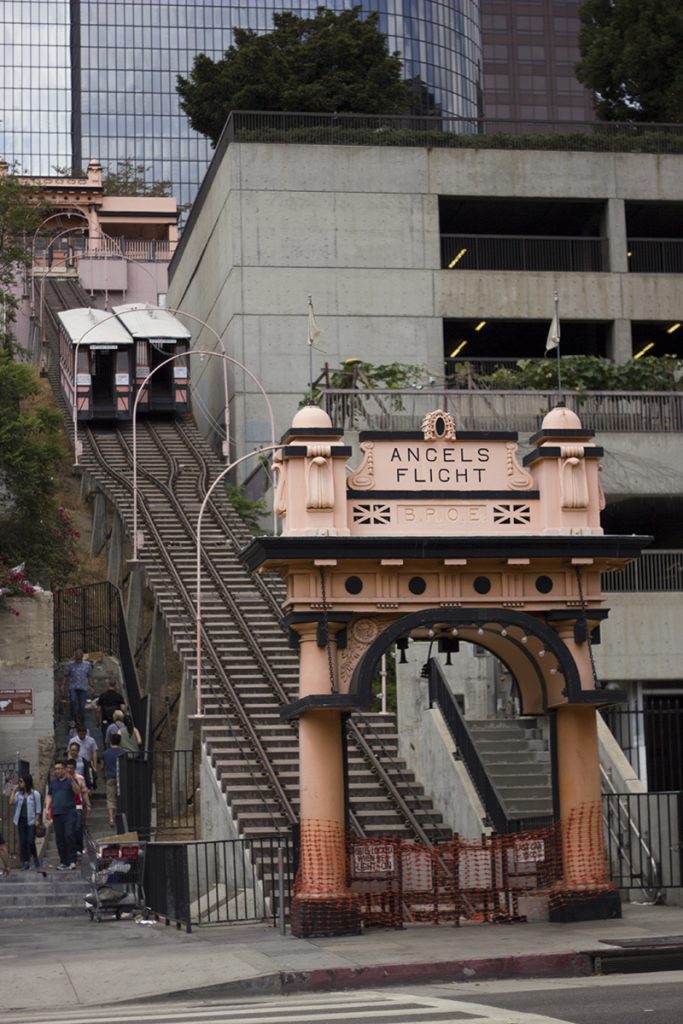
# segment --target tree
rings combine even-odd
[[[66,462],[67,450],[60,430],[61,414],[37,400],[40,384],[35,369],[14,359],[7,349],[0,351],[0,482],[3,492],[3,501],[0,507],[0,576],[5,576],[7,567],[25,563],[28,579],[45,572],[56,583],[67,582],[75,566],[75,535],[65,511],[57,505],[56,495],[61,470]]]
[[[168,180],[148,183],[146,179],[146,173],[152,169],[141,162],[137,164],[129,157],[117,162],[115,171],[108,167],[102,181],[104,195],[164,197],[171,195],[172,182]]]
[[[11,349],[13,345],[12,325],[15,321],[17,304],[15,285],[19,269],[28,265],[30,254],[28,239],[38,226],[45,213],[46,207],[33,187],[27,185],[14,174],[1,174],[0,179],[0,349]]]
[[[320,6],[313,18],[304,18],[289,12],[274,13],[274,30],[261,36],[251,29],[235,28],[234,43],[217,62],[203,54],[196,55],[189,77],[178,76],[177,87],[182,107],[195,130],[207,136],[215,147],[230,110],[254,110],[328,112],[349,112],[389,114],[410,111],[413,105],[410,87],[401,78],[402,63],[399,53],[388,53],[385,36],[378,30],[379,14],[373,13],[362,19],[360,6],[337,13]]]
[[[597,115],[603,120],[634,120],[656,122],[683,122],[683,4],[668,0],[585,0],[580,10],[581,24],[579,43],[582,58],[576,69],[577,79],[594,92],[594,105]]]

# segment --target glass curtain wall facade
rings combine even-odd
[[[175,86],[177,74],[188,74],[195,54],[202,52],[216,59],[231,45],[233,28],[238,25],[266,33],[272,26],[272,12],[287,10],[303,16],[313,15],[322,0],[262,0],[210,2],[203,0],[155,3],[144,0],[65,0],[0,2],[0,36],[4,50],[2,87],[0,91],[0,154],[30,174],[51,174],[55,165],[82,166],[95,156],[107,169],[128,158],[149,167],[148,180],[169,180],[180,203],[192,202],[212,154],[209,142],[191,130],[179,106]],[[480,72],[479,0],[327,0],[326,7],[339,11],[359,4],[365,12],[379,12],[381,29],[387,34],[389,49],[402,53],[405,77],[424,82],[435,109],[445,114],[470,117],[478,115]]]
[[[71,21],[69,0],[15,0],[11,2],[0,1],[0,153],[18,173],[50,175],[54,173],[54,167],[71,167],[72,91],[71,66]]]
[[[484,116],[488,119],[535,121],[579,122],[595,120],[591,93],[577,81],[574,69],[580,57],[578,45],[581,0],[480,0],[484,69]]]

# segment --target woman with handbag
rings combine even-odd
[[[29,870],[31,857],[37,870],[41,867],[35,843],[36,831],[42,831],[42,804],[40,794],[34,787],[32,777],[29,773],[20,777],[18,784],[13,789],[9,798],[10,802],[15,808],[13,820],[18,832],[21,865],[23,870]]]

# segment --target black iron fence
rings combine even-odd
[[[291,838],[283,833],[256,838],[178,843],[150,843],[147,848],[145,868],[145,890],[147,907],[154,913],[191,931],[193,925],[236,923],[258,921],[271,921],[274,926],[282,926],[289,911],[293,875]]]
[[[192,750],[164,751],[150,749],[141,751],[136,757],[121,758],[119,762],[118,791],[118,823],[121,831],[137,831],[142,841],[149,841],[152,836],[172,840],[194,840],[197,834],[198,782],[195,758]]]
[[[656,695],[646,695],[644,707],[632,709],[608,708],[602,709],[603,717],[635,772],[649,791],[683,790],[683,695],[662,696]]]
[[[683,592],[683,551],[675,550],[644,551],[638,560],[630,563],[622,569],[602,574],[602,588],[606,593],[671,592]]]
[[[478,235],[441,234],[441,265],[443,269],[462,270],[581,272],[600,272],[608,269],[605,248],[605,240],[601,238],[559,236]]]
[[[546,413],[557,404],[557,390],[470,390],[448,386],[444,388],[402,389],[326,389],[321,392],[320,404],[338,427],[347,430],[410,430],[436,407],[452,414],[459,430],[497,430],[503,422],[507,429],[527,433],[538,431]],[[683,432],[683,392],[568,392],[563,395],[567,407],[579,415],[584,426],[600,433],[648,433],[669,434]]]
[[[630,272],[645,273],[683,273],[683,239],[656,239],[634,238],[628,240],[628,264]]]
[[[621,890],[639,890],[650,903],[658,900],[663,890],[681,887],[683,860],[683,791],[652,793],[612,793],[603,795],[603,811],[607,853],[613,881]]]
[[[438,148],[462,147],[575,151],[679,153],[683,151],[683,125],[630,122],[577,122],[531,121],[475,117],[471,118],[441,115],[377,115],[293,112],[233,111],[228,117],[218,149],[233,142],[253,142],[303,144],[406,146]]]
[[[118,654],[119,642],[119,590],[107,581],[84,586],[57,590],[53,594],[54,608],[54,645],[55,657],[59,662],[71,657],[78,647],[87,652],[102,652],[108,654]]]

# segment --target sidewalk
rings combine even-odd
[[[83,918],[5,921],[0,944],[0,1004],[5,1009],[28,1009],[164,999],[234,998],[292,992],[439,981],[479,981],[496,978],[588,975],[605,966],[595,959],[642,950],[661,961],[661,970],[679,966],[683,955],[683,908],[624,905],[622,920],[565,924],[535,923],[508,925],[475,925],[456,929],[446,926],[413,926],[400,930],[370,930],[357,937],[304,940],[286,936],[263,924],[203,927],[189,935],[160,924],[139,924],[134,921],[92,923],[84,912]],[[676,952],[679,963],[664,960]]]

